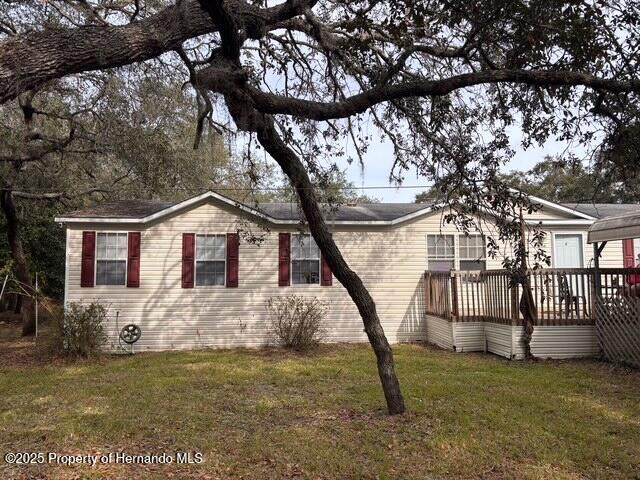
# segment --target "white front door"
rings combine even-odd
[[[583,268],[583,252],[582,235],[578,234],[555,234],[555,268]]]

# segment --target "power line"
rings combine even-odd
[[[360,190],[365,189],[369,190],[386,189],[419,189],[429,188],[429,186],[421,185],[402,185],[400,186],[339,186],[329,186],[329,189],[352,190]],[[257,191],[255,190],[264,191],[283,191],[296,190],[296,187],[257,187],[253,188],[247,187],[214,187],[215,190],[220,191]],[[309,189],[314,189],[321,188],[320,186],[314,186]],[[185,187],[184,190],[194,190],[194,188]]]
[[[401,185],[397,186],[329,186],[329,189],[346,190],[381,190],[420,189],[428,189],[429,185]],[[220,191],[245,191],[249,192],[264,191],[291,191],[298,190],[294,187],[212,187],[211,190]],[[46,189],[46,188],[39,189],[27,188],[13,188],[17,192],[31,192],[35,193],[44,192],[48,192],[52,190],[59,190],[54,187]],[[171,186],[171,189],[175,190],[190,191],[202,191],[207,188]],[[318,189],[322,187],[315,186],[310,188],[302,188],[305,189]]]

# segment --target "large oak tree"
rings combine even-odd
[[[638,92],[639,7],[637,1],[468,1],[288,0],[274,6],[238,0],[186,0],[156,11],[137,2],[126,6],[107,0],[89,0],[81,20],[12,35],[0,47],[0,100],[6,101],[45,82],[79,72],[117,67],[177,52],[166,61],[183,61],[185,74],[199,93],[200,119],[213,118],[254,138],[277,161],[296,189],[310,230],[328,263],[357,306],[376,356],[389,413],[401,413],[405,409],[389,344],[380,323],[373,298],[340,253],[321,214],[309,173],[346,152],[341,147],[348,141],[358,160],[363,160],[371,127],[393,144],[395,156],[392,178],[401,181],[410,169],[434,184],[435,190],[456,209],[447,219],[468,230],[479,212],[491,211],[498,220],[497,240],[513,240],[517,253],[505,263],[519,283],[526,285],[527,247],[522,241],[521,211],[535,209],[524,196],[510,191],[498,177],[501,166],[511,158],[508,129],[520,125],[525,147],[553,136],[583,142],[605,139],[604,157],[616,162],[621,156],[635,160],[633,133],[637,120]],[[69,2],[53,0],[49,3],[64,11]]]
[[[196,110],[192,97],[184,94],[182,72],[172,73],[170,68],[158,66],[150,71],[133,66],[114,71],[72,75],[21,94],[18,98],[0,106],[0,265],[10,265],[12,280],[4,296],[8,301],[14,298],[16,313],[22,313],[23,335],[34,335],[35,319],[33,308],[33,279],[35,272],[40,272],[40,285],[47,284],[46,292],[61,299],[61,289],[53,287],[64,282],[64,231],[52,221],[56,213],[103,201],[124,198],[157,198],[181,200],[207,189],[242,185],[252,187],[251,177],[260,177],[268,186],[273,182],[271,168],[255,161],[250,167],[240,156],[229,154],[222,138],[215,130],[208,128],[198,150],[193,149]],[[246,201],[251,192],[233,191],[229,195]],[[38,247],[42,241],[51,247],[45,251]]]

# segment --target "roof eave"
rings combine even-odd
[[[640,237],[640,213],[634,212],[629,214],[607,217],[594,222],[588,233],[588,243],[621,240]]]
[[[568,207],[558,203],[543,199],[539,197],[532,195],[526,193],[514,188],[510,188],[509,191],[521,193],[536,202],[544,206],[577,216],[583,219],[590,220],[597,220],[597,218],[579,211],[575,209]]]
[[[556,219],[542,220],[530,219],[525,221],[525,223],[531,225],[554,226],[588,226],[593,224],[594,220],[580,219]]]
[[[183,202],[145,217],[141,218],[113,217],[56,217],[55,221],[59,223],[92,224],[135,224],[142,225],[158,219],[194,204],[207,197],[206,194],[190,200],[188,206]],[[326,222],[331,225],[344,226],[394,226],[433,212],[439,209],[443,205],[432,205],[392,220],[335,220],[327,219]],[[231,202],[231,205],[245,212],[256,216],[274,225],[299,225],[302,220],[277,219],[245,205]],[[592,225],[593,219],[551,219],[549,220],[527,220],[526,224],[535,224],[551,226],[561,226]]]
[[[143,218],[123,218],[113,217],[109,218],[101,217],[56,217],[55,221],[59,223],[80,223],[84,224],[99,223],[124,224],[146,224],[161,217],[152,218],[154,215]],[[327,219],[326,222],[331,225],[367,225],[390,226],[402,223],[412,219],[431,212],[432,208],[426,208],[391,220],[335,220]],[[255,211],[263,219],[275,225],[296,225],[301,223],[301,220],[276,219],[260,212]]]

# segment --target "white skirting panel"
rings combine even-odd
[[[484,329],[485,327],[485,322],[452,322],[455,342],[454,341],[455,350],[459,352],[467,352],[486,351],[486,346]]]
[[[509,325],[485,322],[485,328],[487,339],[487,350],[492,353],[508,358],[511,358],[512,354],[512,346],[513,340],[512,331],[512,327]]]
[[[600,349],[596,335],[595,327],[590,325],[576,325],[572,326],[539,326],[535,328],[531,344],[532,354],[537,357],[559,359],[567,358],[590,357],[599,355]],[[513,335],[514,353],[516,358],[524,358],[524,351],[522,341],[522,327],[513,326]]]
[[[522,327],[486,322],[450,322],[438,317],[427,315],[425,323],[427,341],[443,348],[450,349],[460,352],[472,352],[485,351],[509,358],[524,359],[524,351],[522,341]],[[599,356],[600,351],[594,326],[586,325],[575,325],[573,326],[539,326],[535,328],[532,340],[532,353],[537,357],[544,359],[548,358],[559,359]]]
[[[434,316],[426,315],[426,337],[428,342],[446,349],[453,349],[453,344],[454,346],[452,323],[444,319]]]

